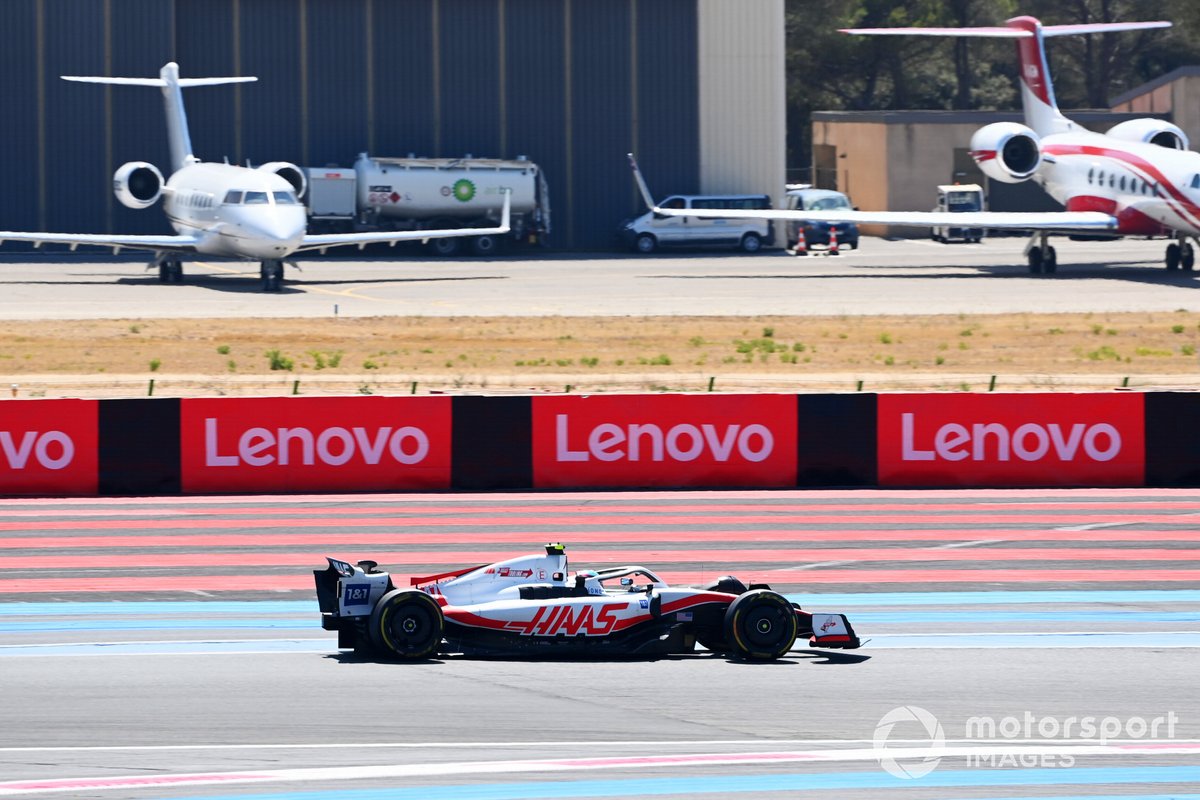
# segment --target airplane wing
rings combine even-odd
[[[158,252],[193,252],[199,241],[198,237],[186,235],[134,235],[78,234],[0,231],[0,244],[7,240],[31,242],[38,246],[49,243],[70,245],[71,251],[82,245],[105,247],[110,248],[116,253],[123,249],[144,250]]]
[[[633,155],[628,156],[639,191],[648,207],[655,213],[667,216],[730,219],[794,220],[917,227],[947,226],[1018,230],[1032,230],[1074,232],[1083,231],[1099,232],[1116,230],[1118,222],[1115,217],[1099,212],[905,212],[841,210],[812,211],[777,209],[744,210],[736,209],[666,209],[658,207],[652,197]]]
[[[1119,223],[1115,217],[1099,212],[894,212],[882,211],[878,212],[846,210],[838,211],[813,211],[772,209],[752,210],[696,209],[664,209],[652,205],[653,212],[669,216],[741,219],[792,220],[916,227],[946,226],[1017,230],[1036,230],[1073,232],[1086,231],[1095,232],[1114,231]]]
[[[486,228],[471,227],[466,228],[407,231],[387,231],[341,234],[310,234],[305,236],[296,252],[311,250],[319,250],[323,253],[327,248],[339,246],[355,245],[362,249],[368,244],[377,243],[388,243],[392,245],[404,241],[425,241],[430,239],[466,236],[501,235],[510,232],[510,216],[511,192],[506,191],[503,204],[500,224],[496,227]]]

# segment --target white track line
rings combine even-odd
[[[1162,744],[1143,743],[1131,745],[1070,745],[1054,744],[1032,745],[934,746],[903,748],[788,751],[740,753],[702,753],[497,761],[473,761],[452,763],[383,765],[255,770],[221,772],[20,780],[0,783],[0,796],[158,787],[305,782],[439,777],[485,774],[489,775],[625,769],[754,764],[862,762],[878,760],[884,751],[889,759],[918,758],[1024,756],[1063,756],[1200,755],[1200,745],[1175,742]]]

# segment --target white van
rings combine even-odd
[[[641,216],[624,222],[620,230],[623,240],[634,251],[644,254],[652,253],[661,247],[723,245],[738,247],[745,252],[754,253],[773,242],[772,229],[767,220],[701,218],[666,216],[648,212]],[[707,195],[703,196],[673,195],[659,204],[660,208],[681,209],[768,209],[772,207],[769,195]]]

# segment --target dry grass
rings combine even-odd
[[[589,390],[704,389],[711,378],[716,389],[852,389],[861,378],[872,388],[963,389],[997,374],[1004,389],[1064,385],[1109,386],[1116,376],[1128,376],[1134,386],[1156,381],[1185,384],[1199,372],[1200,315],[1181,311],[1172,313],[971,315],[858,317],[771,317],[437,318],[147,320],[0,322],[0,379],[21,385],[20,396],[121,395],[153,377],[161,393],[198,394],[275,393],[299,380],[313,391],[411,391],[414,379],[419,389],[504,390]]]

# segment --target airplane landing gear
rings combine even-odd
[[[1056,272],[1057,264],[1056,249],[1048,245],[1048,234],[1044,232],[1036,232],[1026,247],[1029,271],[1032,274],[1052,274]]]
[[[260,273],[263,291],[268,292],[279,292],[282,285],[283,279],[283,262],[279,260],[272,259],[262,261],[260,265]]]
[[[181,283],[183,279],[183,271],[181,259],[176,258],[166,258],[159,261],[158,265],[159,275],[159,281],[162,283]]]
[[[1187,271],[1191,271],[1195,264],[1195,254],[1193,246],[1187,241],[1185,236],[1179,235],[1176,242],[1169,244],[1166,249],[1165,262],[1167,270],[1173,271],[1181,267]]]

